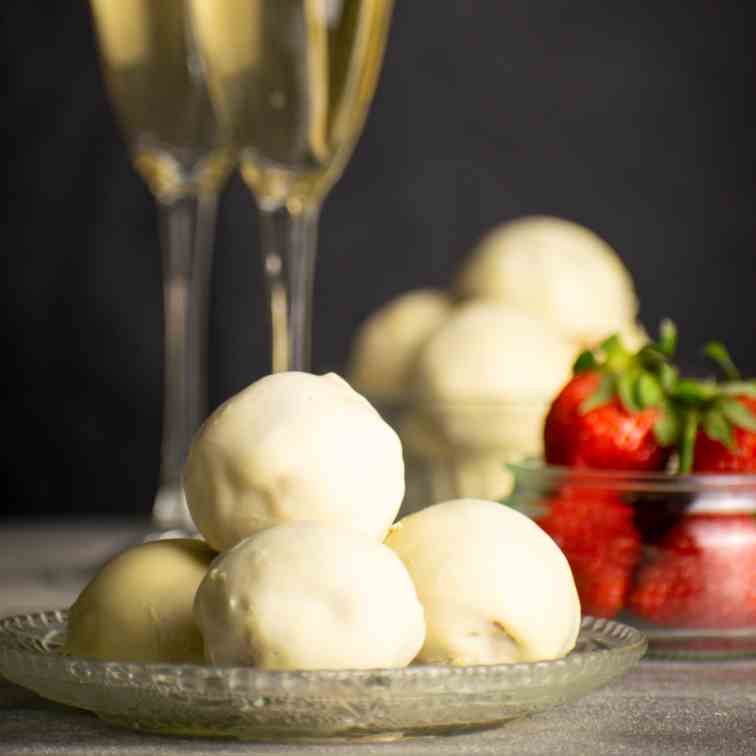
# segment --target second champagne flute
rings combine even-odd
[[[342,172],[362,128],[379,76],[393,4],[392,0],[191,0],[198,37],[207,68],[211,95],[239,158],[241,174],[255,197],[259,211],[264,268],[269,292],[273,335],[272,371],[310,369],[311,303],[319,212],[323,199]]]

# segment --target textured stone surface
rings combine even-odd
[[[217,754],[280,754],[392,756],[549,756],[594,756],[604,754],[627,756],[747,756],[756,752],[756,660],[724,663],[681,663],[645,661],[621,679],[573,704],[532,717],[514,721],[495,731],[439,738],[433,737],[387,743],[275,744],[167,737],[116,729],[86,712],[54,704],[0,679],[0,754],[18,756],[37,754],[72,756],[82,754],[156,755]],[[66,605],[83,581],[88,563],[102,558],[140,533],[139,525],[126,524],[117,528],[6,528],[0,535],[0,614]],[[68,572],[60,569],[60,559],[70,555]]]
[[[675,664],[644,662],[624,678],[574,704],[543,714],[512,722],[500,729],[476,734],[416,739],[391,743],[336,744],[264,744],[202,739],[173,738],[118,730],[86,713],[49,703],[9,683],[0,684],[0,754],[177,754],[329,754],[359,754],[387,756],[492,756],[496,754],[582,756],[598,754],[693,756],[750,756],[756,749],[756,662],[717,664]]]

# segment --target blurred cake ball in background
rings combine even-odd
[[[451,312],[452,306],[450,297],[443,291],[428,288],[408,291],[392,299],[375,311],[358,327],[353,341],[347,372],[349,382],[358,390],[374,398],[395,398],[403,395],[411,378],[414,362],[420,348]]]
[[[543,422],[550,401],[569,378],[575,358],[586,346],[593,346],[617,332],[630,350],[637,350],[648,338],[638,319],[639,304],[632,277],[617,253],[598,234],[572,221],[545,215],[532,215],[505,222],[490,229],[470,251],[447,290],[420,288],[401,294],[380,307],[357,327],[347,367],[347,376],[354,387],[368,396],[401,437],[405,461],[407,493],[401,510],[405,514],[444,498],[471,497],[498,499],[508,496],[513,482],[506,463],[541,454]]]
[[[416,369],[416,383],[423,396],[446,401],[468,401],[518,399],[529,396],[543,397],[551,395],[568,378],[576,348],[553,323],[515,307],[493,301],[472,301],[458,307],[451,316],[420,349]]]
[[[543,423],[549,400],[568,379],[578,350],[553,324],[521,310],[492,301],[474,301],[459,305],[419,351],[414,378],[414,396],[398,428],[407,454],[417,456],[430,466],[432,498],[450,495],[501,498],[511,490],[511,477],[505,466],[506,462],[541,453]]]
[[[557,325],[568,338],[580,346],[593,345],[613,333],[620,332],[630,348],[638,346],[647,339],[638,321],[638,302],[632,278],[617,253],[596,233],[574,222],[556,217],[537,215],[523,217],[497,226],[483,236],[460,269],[454,288],[460,298],[495,300],[541,317]]]

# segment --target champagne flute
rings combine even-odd
[[[163,422],[159,485],[152,512],[156,532],[148,537],[195,532],[183,495],[180,475],[191,438],[207,411],[206,335],[212,247],[218,192],[232,165],[231,152],[222,137],[207,90],[186,0],[90,0],[102,67],[109,96],[132,155],[132,160],[157,202],[162,254],[165,356],[164,369]]]
[[[197,36],[206,65],[211,96],[239,159],[241,174],[256,200],[260,220],[262,252],[272,321],[272,371],[310,369],[311,303],[319,213],[324,197],[342,173],[364,124],[380,70],[393,4],[393,0],[191,0]]]

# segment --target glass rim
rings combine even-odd
[[[536,670],[583,664],[586,657],[605,657],[612,649],[605,645],[585,651],[574,650],[562,657],[529,662],[507,662],[458,666],[444,663],[416,664],[393,668],[319,669],[269,669],[231,664],[150,662],[108,660],[64,654],[57,633],[67,627],[70,610],[63,608],[0,615],[0,653],[9,651],[30,658],[46,657],[56,665],[73,665],[106,675],[109,670],[118,668],[133,676],[148,674],[169,674],[200,677],[206,680],[212,678],[226,678],[234,685],[254,684],[258,688],[269,686],[292,690],[296,686],[305,687],[314,683],[349,681],[368,685],[378,676],[394,684],[417,682],[421,684],[429,679],[455,678],[476,676],[482,679],[513,675],[532,674]],[[646,648],[645,634],[619,620],[583,615],[580,624],[580,632],[599,630],[622,639],[622,650]],[[28,645],[34,629],[46,630],[32,648]]]
[[[530,457],[506,465],[517,481],[527,481],[533,484],[543,485],[568,484],[572,486],[589,488],[608,487],[622,491],[709,493],[721,492],[734,493],[756,493],[756,474],[708,473],[679,474],[660,471],[647,472],[640,471],[609,470],[549,465],[538,457]]]

